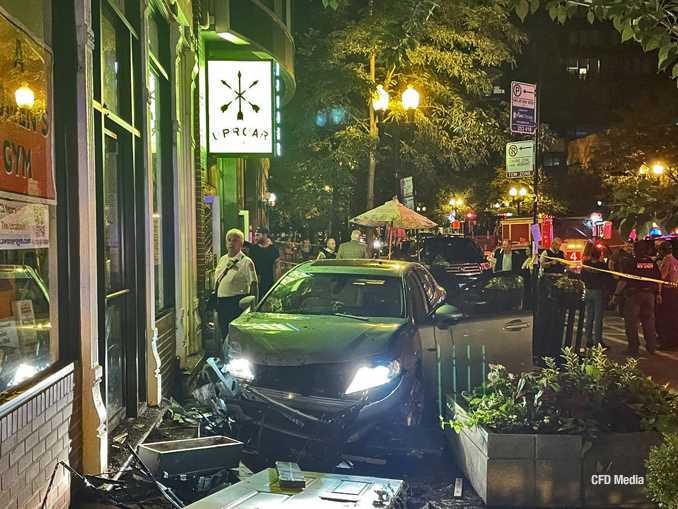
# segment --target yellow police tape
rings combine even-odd
[[[545,259],[552,261],[556,261],[567,265],[576,266],[581,265],[582,269],[606,273],[618,276],[623,278],[656,283],[663,285],[674,287],[678,288],[678,283],[674,283],[665,281],[628,274],[618,272],[585,265],[583,263],[557,258],[553,258],[546,256]],[[531,265],[534,263],[536,256],[532,256]]]

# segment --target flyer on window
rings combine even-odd
[[[48,205],[0,200],[0,250],[29,249],[47,248],[49,243]]]

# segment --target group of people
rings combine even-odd
[[[217,309],[219,326],[223,339],[227,335],[229,323],[241,315],[240,300],[247,295],[252,295],[256,301],[270,290],[276,280],[277,266],[281,254],[271,241],[269,229],[260,226],[256,231],[253,244],[245,241],[244,233],[237,229],[230,229],[226,235],[227,252],[218,262],[215,272],[215,289],[217,296]],[[354,230],[351,235],[351,240],[340,245],[338,250],[334,239],[329,237],[325,247],[320,249],[317,260],[326,259],[370,258],[366,245],[360,241],[362,234],[359,230]]]
[[[642,326],[646,352],[652,356],[656,350],[678,350],[678,261],[673,255],[673,248],[670,242],[664,241],[659,244],[655,253],[654,242],[639,241],[634,243],[629,242],[612,256],[609,269],[628,274],[633,278],[616,277],[618,281],[614,294],[625,322],[625,330],[629,348],[625,353],[631,355],[638,355],[640,344],[638,332],[638,322]]]
[[[244,232],[237,229],[230,229],[226,235],[226,241],[227,253],[219,259],[215,272],[215,289],[217,296],[217,303],[218,321],[222,337],[226,336],[230,322],[236,319],[243,312],[239,305],[241,299],[248,295],[252,295],[256,301],[260,295],[265,295],[275,282],[276,265],[279,258],[279,252],[270,239],[270,234],[267,228],[259,227],[255,234],[254,243],[245,242]],[[243,253],[243,249],[247,250],[247,254]]]
[[[656,350],[678,350],[678,260],[673,255],[672,243],[665,241],[661,242],[655,251],[653,241],[629,241],[612,255],[606,264],[601,248],[592,246],[584,252],[581,278],[585,286],[585,335],[587,348],[598,344],[605,348],[609,348],[603,340],[603,316],[608,302],[618,306],[620,316],[624,318],[628,348],[622,353],[633,356],[638,355],[640,346],[638,324],[642,326],[646,352],[652,356]],[[530,262],[524,251],[515,251],[510,240],[504,240],[501,247],[494,251],[490,258],[494,271],[527,270]],[[542,252],[539,265],[541,274],[561,274],[565,272],[564,254],[561,249],[562,239],[554,238],[550,248]],[[630,275],[630,277],[609,274],[611,272]]]

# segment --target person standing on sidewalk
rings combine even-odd
[[[671,285],[662,285],[661,296],[661,303],[657,303],[656,314],[656,325],[658,337],[658,350],[674,350],[678,349],[678,287]],[[672,246],[670,242],[666,241],[660,243],[658,249],[659,267],[663,280],[670,283],[678,284],[678,260],[672,255]]]
[[[585,300],[586,304],[585,321],[586,346],[590,348],[597,344],[606,349],[610,348],[603,342],[603,319],[605,292],[609,285],[610,276],[607,273],[585,268],[607,270],[607,265],[601,261],[602,253],[599,248],[593,247],[590,251],[590,259],[583,262],[584,269],[582,271],[581,278],[585,285]]]
[[[310,239],[306,238],[302,240],[301,245],[301,252],[303,261],[308,261],[310,257],[311,248],[311,244]]]
[[[243,311],[239,306],[240,300],[248,294],[258,298],[258,280],[253,261],[241,251],[244,241],[244,233],[237,229],[232,229],[227,232],[226,238],[227,254],[221,257],[215,271],[218,321],[222,339],[226,337],[230,323],[241,315]]]
[[[318,255],[317,260],[328,259],[337,259],[336,248],[336,242],[334,238],[329,238],[326,243],[326,247],[320,249],[320,251]]]
[[[638,332],[638,321],[642,324],[645,348],[649,355],[654,355],[656,347],[655,312],[655,303],[660,289],[658,283],[626,278],[621,278],[615,291],[617,297],[623,292],[625,300],[624,311],[625,328],[628,345],[624,355],[637,356],[640,344]],[[647,242],[639,241],[633,245],[634,256],[627,264],[625,272],[630,275],[657,280],[661,280],[661,273],[657,265],[649,255]]]
[[[565,271],[565,264],[557,260],[564,260],[565,256],[563,252],[560,248],[563,240],[557,237],[553,239],[550,248],[542,252],[540,259],[540,265],[543,273],[550,274],[563,274]]]
[[[259,275],[259,291],[262,298],[273,285],[275,281],[275,269],[279,255],[277,248],[271,243],[269,230],[265,227],[259,226],[256,231],[254,244],[250,245],[250,256],[254,262],[257,274]]]
[[[627,264],[633,257],[633,243],[630,239],[625,242],[623,246],[612,254],[609,260],[609,270],[623,273],[626,269]],[[617,302],[618,302],[618,306],[619,316],[623,318],[624,314],[624,299],[623,295],[619,295]],[[613,278],[618,282],[620,277],[613,274]]]
[[[337,255],[337,259],[368,259],[369,256],[366,245],[361,243],[359,240],[362,234],[360,230],[354,230],[351,234],[351,240],[340,245]]]

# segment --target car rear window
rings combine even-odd
[[[328,273],[315,274],[297,270],[287,274],[268,295],[256,310],[261,312],[318,315],[330,315],[342,313],[365,317],[403,317],[402,283],[400,277]]]
[[[425,263],[429,265],[433,263],[437,256],[442,256],[450,263],[479,263],[484,261],[483,251],[471,240],[466,238],[426,238],[424,245],[424,251],[423,255]]]

